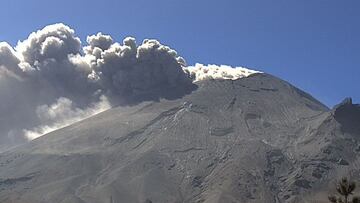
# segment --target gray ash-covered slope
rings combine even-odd
[[[197,89],[180,99],[141,103],[133,106],[117,107],[65,128],[58,130],[17,148],[2,154],[0,158],[0,202],[42,203],[139,203],[150,201],[155,203],[192,202],[216,203],[245,202],[273,203],[284,202],[309,202],[326,198],[329,186],[335,178],[345,174],[359,171],[360,161],[357,155],[360,151],[359,130],[359,108],[349,100],[331,110],[306,93],[275,77],[265,74],[255,74],[249,77],[236,80],[208,80],[197,82]]]

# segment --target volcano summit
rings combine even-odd
[[[230,203],[234,202],[275,203],[320,202],[327,199],[327,193],[335,178],[349,174],[357,178],[360,168],[360,144],[359,135],[360,107],[348,99],[331,110],[308,94],[285,81],[268,74],[243,68],[233,68],[226,66],[204,65],[186,66],[185,61],[173,50],[155,40],[146,40],[138,46],[133,38],[126,38],[122,44],[114,42],[110,36],[99,33],[87,38],[88,45],[81,50],[81,44],[71,28],[57,23],[32,34],[15,48],[4,43],[0,44],[0,78],[1,112],[11,116],[1,118],[1,138],[7,145],[12,135],[18,138],[12,148],[4,147],[0,157],[0,202],[33,203],[141,203],[145,202],[164,203],[182,202],[211,203]]]

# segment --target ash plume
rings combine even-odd
[[[132,105],[149,100],[157,101],[162,98],[169,99],[178,98],[189,93],[196,88],[194,81],[212,78],[235,79],[255,73],[244,69],[245,75],[227,66],[207,66],[199,64],[187,67],[184,59],[174,50],[156,40],[146,39],[139,45],[133,37],[126,37],[122,43],[117,42],[110,36],[102,33],[98,33],[87,37],[86,45],[82,45],[81,40],[76,35],[74,30],[61,23],[46,26],[46,27],[30,34],[27,39],[20,41],[14,48],[5,42],[0,42],[0,139],[1,143],[0,150],[4,147],[22,142],[27,139],[33,139],[52,131],[91,116],[116,105]]]

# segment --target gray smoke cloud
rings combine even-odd
[[[169,99],[178,98],[193,91],[196,86],[193,82],[208,79],[237,79],[257,72],[244,68],[234,68],[227,66],[205,65],[199,64],[187,67],[184,59],[174,50],[156,40],[146,39],[139,45],[133,37],[126,37],[122,43],[117,42],[110,36],[102,33],[98,33],[87,37],[85,46],[82,45],[74,30],[64,24],[60,23],[47,26],[42,29],[30,34],[28,38],[19,42],[14,48],[5,42],[0,42],[0,151],[11,146],[33,139],[52,131],[63,127],[118,105],[132,105],[149,100],[156,101],[162,98]]]
[[[193,90],[194,86],[188,74],[183,71],[185,60],[177,54],[177,52],[155,40],[144,40],[139,46],[133,37],[126,37],[122,43],[115,42],[111,36],[99,33],[87,37],[87,46],[82,46],[80,39],[76,36],[74,30],[62,23],[47,26],[40,30],[30,34],[28,38],[19,42],[15,48],[4,42],[0,42],[0,150],[36,137],[78,121],[110,108],[115,105],[130,105],[147,100],[158,100],[162,98],[174,98],[183,95]]]
[[[112,43],[112,37],[99,33],[87,38],[88,44],[84,49],[85,54],[84,58],[90,66],[93,72],[88,76],[103,89],[120,98],[129,100],[137,100],[151,97],[152,98],[169,97],[172,95],[166,95],[167,91],[163,90],[176,88],[181,91],[192,86],[192,82],[189,76],[183,72],[183,66],[185,66],[185,61],[182,57],[178,56],[177,52],[168,47],[161,44],[155,40],[144,40],[141,45],[137,46],[134,38],[130,37],[125,38],[122,44],[116,43]]]

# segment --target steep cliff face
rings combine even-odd
[[[360,151],[359,138],[359,106],[346,102],[331,110],[307,94],[284,81],[270,75],[260,73],[237,80],[207,80],[196,82],[197,88],[189,94],[179,99],[145,102],[130,106],[119,106],[80,122],[49,134],[0,155],[0,202],[61,202],[65,203],[129,202],[200,202],[212,203],[237,202],[301,202],[326,198],[328,186],[334,178],[349,172],[358,171],[360,165],[357,156]]]

